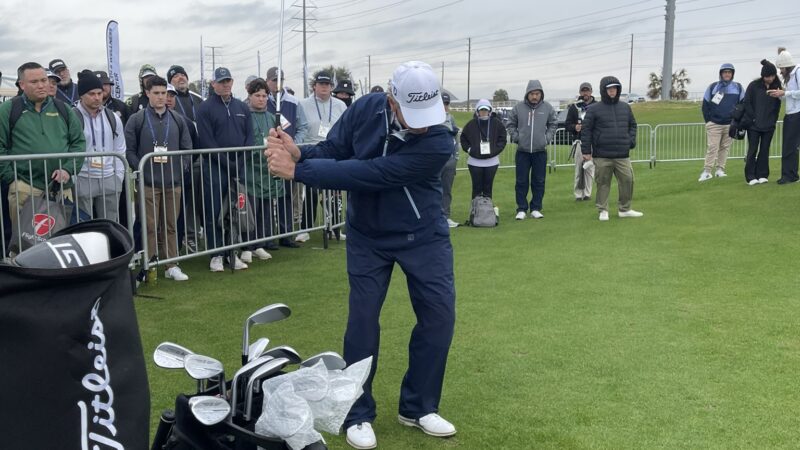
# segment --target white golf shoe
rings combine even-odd
[[[635,218],[642,217],[644,214],[641,212],[637,211],[630,209],[632,210],[623,211],[619,211],[617,215],[621,218]]]
[[[526,214],[524,211],[520,211],[516,213],[515,220],[523,220],[526,218]]]
[[[362,423],[348,427],[346,433],[346,442],[352,447],[358,449],[374,449],[377,445],[376,437],[370,422],[364,422]]]
[[[455,426],[434,412],[415,420],[398,415],[398,419],[401,424],[412,427],[417,427],[425,433],[432,436],[441,437],[448,437],[456,434]]]
[[[609,216],[608,211],[600,211],[599,216],[599,220],[602,221],[607,221],[609,220]]]

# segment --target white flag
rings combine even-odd
[[[107,26],[106,37],[108,72],[109,79],[114,83],[110,94],[114,98],[124,100],[124,89],[120,66],[119,36],[118,31],[118,22],[111,20]]]

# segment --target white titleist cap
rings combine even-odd
[[[404,120],[410,128],[425,128],[445,122],[446,115],[440,93],[440,87],[438,79],[431,66],[423,62],[417,61],[410,61],[401,65],[394,70],[391,81],[391,90],[392,96],[400,106]]]

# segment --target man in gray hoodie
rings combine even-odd
[[[525,219],[529,207],[531,218],[539,219],[543,217],[541,212],[544,193],[547,161],[546,147],[551,141],[555,133],[557,126],[556,112],[550,104],[544,101],[544,93],[540,80],[530,80],[527,86],[524,100],[511,109],[507,129],[513,143],[518,144],[516,156],[516,182],[515,187],[517,208],[516,221]],[[532,195],[529,205],[527,201],[527,192],[530,187]]]

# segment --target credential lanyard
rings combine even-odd
[[[153,127],[151,122],[150,115],[150,108],[147,108],[145,113],[145,117],[153,139],[153,143],[154,147],[158,146],[157,138]],[[170,125],[169,115],[169,111],[165,111],[165,118],[166,122],[164,142],[163,146],[168,148],[168,141]]]
[[[318,113],[318,116],[321,123],[322,120],[322,116],[316,96],[314,96],[315,105]],[[332,102],[329,98],[329,119],[327,123],[330,124],[332,120]],[[323,112],[324,110],[324,104],[323,106]]]
[[[105,114],[102,109],[98,111],[98,117],[100,117],[101,127],[101,140],[102,146],[101,151],[105,150],[105,139],[104,122],[101,113]],[[93,119],[89,114],[88,118],[92,135],[92,145],[95,151],[97,151],[96,143],[95,130],[93,124]]]

